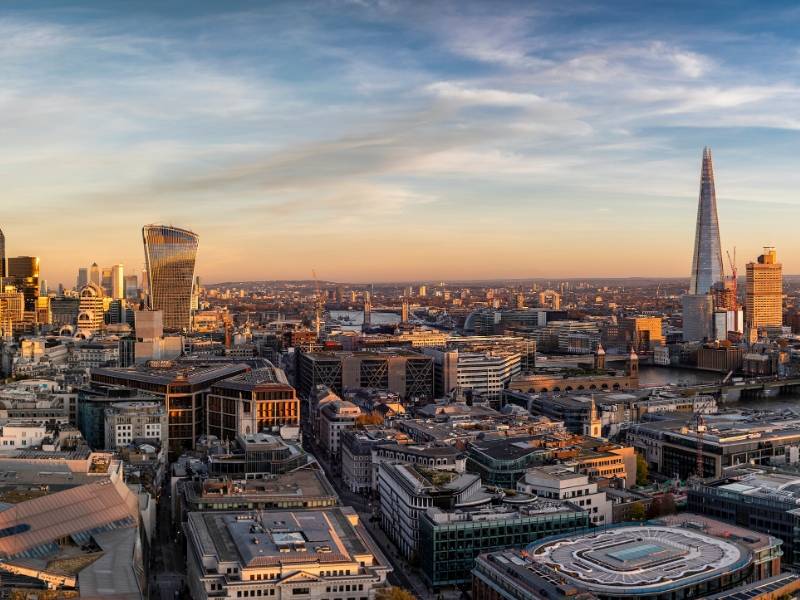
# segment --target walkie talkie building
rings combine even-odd
[[[190,231],[165,225],[145,225],[142,230],[148,282],[149,296],[148,305],[153,310],[161,310],[163,314],[163,325],[165,331],[176,331],[189,330],[191,325],[191,303],[195,264],[199,238],[196,234]]]

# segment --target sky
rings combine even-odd
[[[129,273],[143,268],[141,226],[167,222],[199,233],[198,273],[205,281],[309,278],[313,268],[321,279],[360,282],[539,277],[689,276],[703,146],[713,148],[722,245],[737,252],[741,268],[767,245],[776,245],[786,273],[800,273],[800,238],[796,234],[800,205],[800,7],[789,2],[503,2],[367,0],[195,2],[4,2],[0,8],[0,174],[7,255],[40,255],[45,279],[73,286],[79,266],[125,264]]]

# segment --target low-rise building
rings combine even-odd
[[[134,441],[155,441],[160,446],[167,443],[168,429],[168,418],[162,402],[125,401],[112,403],[105,410],[104,424],[105,438],[105,449],[114,450],[132,443]]]
[[[469,582],[476,558],[482,553],[523,546],[541,538],[562,533],[581,530],[589,526],[589,513],[571,504],[557,500],[538,499],[534,497],[511,503],[504,503],[498,506],[486,506],[471,510],[448,511],[436,507],[427,509],[420,517],[420,531],[419,554],[422,573],[429,587],[436,589],[445,586],[462,585]],[[509,500],[517,500],[521,494]]]
[[[517,490],[529,494],[535,495],[541,498],[567,501],[588,513],[588,519],[591,524],[597,526],[611,524],[613,520],[612,509],[612,504],[607,497],[605,491],[598,490],[598,484],[591,481],[589,477],[559,465],[548,465],[529,469],[521,480],[517,482]]]
[[[324,404],[320,411],[320,428],[319,445],[328,456],[338,458],[341,450],[341,437],[344,431],[352,429],[356,426],[357,419],[361,414],[360,409],[351,402],[340,400]]]
[[[796,574],[781,574],[781,542],[777,538],[689,513],[641,524],[562,535],[532,543],[523,553],[508,550],[479,556],[473,574],[473,599],[480,600],[590,599],[619,600],[631,598],[646,600],[667,600],[673,598],[775,598],[776,589],[790,593],[800,587],[800,579]]]
[[[376,589],[384,586],[391,567],[352,509],[346,508],[329,508],[315,510],[244,512],[190,512],[187,525],[187,578],[191,595],[194,599],[271,597],[276,599],[297,598],[320,600],[337,597],[369,600],[374,597]]]

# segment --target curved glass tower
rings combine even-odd
[[[716,200],[711,148],[705,147],[703,153],[699,199],[691,277],[689,291],[689,295],[698,295],[707,294],[715,284],[723,282],[723,266]]]
[[[151,310],[162,310],[164,330],[171,331],[189,330],[191,325],[191,302],[195,263],[199,237],[191,231],[164,225],[145,225],[142,231],[148,280],[149,296],[148,304]]]

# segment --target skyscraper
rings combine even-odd
[[[83,267],[79,268],[77,277],[76,282],[76,289],[79,291],[89,283],[89,272],[87,268]]]
[[[118,264],[111,267],[112,290],[111,297],[115,299],[121,299],[125,298],[124,268],[122,264]]]
[[[191,231],[164,225],[147,225],[142,229],[148,284],[148,304],[151,309],[163,311],[164,329],[168,331],[190,330],[191,325],[191,304],[195,263],[199,237]]]
[[[112,268],[108,267],[103,267],[102,272],[101,287],[103,288],[105,296],[111,298],[113,297],[113,289]]]
[[[776,250],[772,247],[764,247],[763,254],[757,258],[757,262],[749,262],[746,267],[746,311],[747,327],[756,331],[760,328],[779,328],[782,324],[782,265],[778,263]]]
[[[715,284],[723,282],[723,268],[714,179],[711,149],[706,147],[703,152],[700,188],[695,240],[689,294],[694,295],[707,294]]]
[[[0,278],[3,278],[7,276],[6,262],[5,243],[5,238],[1,229],[0,231]]]
[[[723,269],[711,149],[706,147],[703,152],[695,239],[689,289],[688,294],[683,297],[683,339],[687,341],[696,341],[713,337],[712,318],[713,309],[712,288],[716,285],[722,285]]]
[[[24,309],[26,313],[35,313],[37,301],[39,294],[40,261],[38,257],[22,256],[18,257],[9,258],[7,266],[8,284],[15,286],[17,291],[23,293],[24,297]]]
[[[94,284],[101,287],[101,276],[99,267],[96,262],[90,266],[89,282]]]

